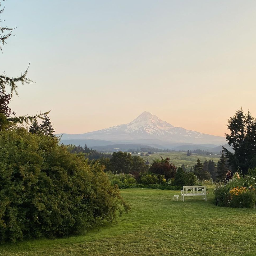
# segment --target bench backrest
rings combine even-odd
[[[183,186],[183,188],[182,193],[185,194],[206,194],[206,187],[204,186]]]

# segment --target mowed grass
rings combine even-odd
[[[99,229],[91,231],[82,236],[71,237],[63,239],[48,240],[46,239],[21,242],[13,245],[9,244],[0,246],[0,255],[256,255],[256,237],[255,233],[256,221],[256,209],[237,209],[216,207],[213,203],[212,189],[209,189],[208,200],[206,203],[202,198],[186,198],[185,202],[173,200],[173,195],[179,193],[179,191],[170,191],[143,189],[128,189],[122,191],[122,195],[131,206],[131,211],[119,218],[118,222]]]

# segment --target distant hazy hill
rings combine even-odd
[[[131,122],[127,124],[124,124],[97,131],[80,134],[63,134],[61,140],[65,144],[76,144],[79,142],[85,142],[79,145],[87,144],[87,146],[92,147],[96,146],[98,147],[116,144],[132,144],[145,145],[158,148],[168,148],[173,149],[180,146],[197,144],[207,148],[213,148],[217,146],[225,144],[225,137],[215,136],[185,129],[180,127],[176,127],[166,122],[161,120],[156,116],[148,112],[144,112]]]

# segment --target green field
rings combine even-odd
[[[166,157],[170,158],[170,162],[174,164],[175,166],[179,167],[183,164],[185,165],[187,169],[189,169],[195,165],[198,158],[203,163],[205,160],[210,161],[208,160],[213,160],[216,164],[220,158],[220,156],[218,155],[212,155],[206,156],[195,154],[194,153],[188,157],[186,152],[160,152],[162,153],[157,153],[151,154],[148,156],[140,156],[146,161],[147,159],[151,165],[155,159],[168,158]]]
[[[153,190],[147,189],[128,189],[122,191],[122,195],[131,206],[131,211],[119,218],[118,222],[100,229],[91,231],[82,236],[51,240],[41,239],[43,240],[21,242],[13,245],[0,245],[0,255],[256,255],[256,238],[255,234],[256,218],[256,209],[237,209],[216,207],[213,203],[212,189],[208,190],[208,196],[209,200],[206,202],[200,198],[189,198],[184,201],[173,201],[173,195],[180,191]]]

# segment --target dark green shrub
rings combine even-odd
[[[182,189],[183,186],[192,186],[196,184],[196,179],[197,181],[195,174],[191,172],[187,172],[185,171],[180,167],[178,168],[173,181],[172,184],[174,186],[178,187],[178,189]]]
[[[196,175],[195,177],[194,173],[190,172],[186,172],[185,179],[185,185],[190,186],[192,186],[196,184],[197,180]]]
[[[163,175],[149,174],[144,174],[140,176],[140,178],[139,182],[144,185],[149,185],[163,183],[165,182],[165,179]]]
[[[127,188],[131,188],[136,187],[137,183],[136,180],[133,175],[129,174],[123,174],[125,173],[119,174],[114,174],[110,172],[107,172],[108,176],[112,185],[117,185],[120,189]]]
[[[0,242],[21,240],[25,238],[50,237],[60,237],[78,233],[94,226],[105,222],[114,220],[117,214],[123,210],[126,206],[121,197],[117,188],[113,187],[110,183],[107,176],[103,171],[100,165],[89,165],[86,161],[74,154],[69,153],[65,146],[58,146],[58,139],[47,136],[28,133],[25,129],[16,129],[12,131],[5,131],[0,133]]]
[[[229,192],[230,189],[226,186],[218,186],[214,191],[215,198],[214,201],[215,199],[215,204],[218,206],[230,206],[230,200],[231,198]]]
[[[256,168],[252,169],[249,169],[248,171],[248,175],[253,178],[256,178]]]

